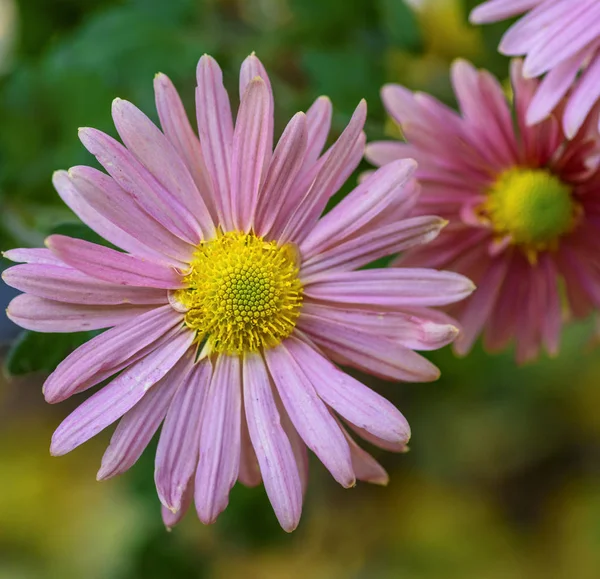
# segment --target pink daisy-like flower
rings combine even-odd
[[[340,138],[321,155],[330,128],[331,104],[320,97],[307,112],[294,115],[273,151],[273,96],[263,64],[253,55],[243,63],[240,76],[241,104],[234,124],[219,65],[207,55],[199,61],[197,97],[198,140],[172,83],[162,74],[155,78],[156,100],[162,131],[129,102],[117,99],[113,105],[113,120],[125,146],[95,129],[81,129],[80,140],[109,173],[82,166],[55,173],[53,183],[64,201],[85,223],[124,252],[59,235],[48,237],[46,249],[14,249],[4,255],[21,264],[4,271],[4,281],[26,293],[12,300],[7,315],[19,325],[35,331],[58,332],[111,328],[83,345],[63,361],[43,385],[46,399],[53,403],[114,378],[75,410],[55,431],[50,451],[55,455],[66,454],[120,418],[97,477],[102,480],[125,471],[134,464],[162,422],[156,458],[155,480],[167,526],[177,523],[193,499],[200,519],[209,524],[227,507],[229,492],[237,480],[250,486],[263,482],[281,526],[289,532],[298,524],[308,472],[307,447],[314,452],[339,483],[348,488],[360,479],[385,485],[388,474],[348,433],[347,427],[377,446],[403,452],[410,433],[406,420],[392,404],[337,368],[336,363],[352,366],[392,380],[425,381],[436,379],[439,370],[413,350],[432,350],[451,342],[458,331],[446,315],[431,309],[465,298],[473,289],[471,281],[456,273],[419,269],[358,269],[372,261],[435,238],[445,223],[441,218],[424,216],[403,219],[415,204],[418,188],[411,178],[416,163],[404,159],[380,170],[320,219],[326,203],[356,168],[364,152],[366,104],[361,102]]]
[[[538,81],[522,77],[522,61],[514,60],[511,69],[514,97],[514,113],[497,81],[487,71],[478,71],[465,61],[456,61],[452,68],[452,79],[461,115],[425,94],[412,92],[398,85],[386,85],[381,94],[388,112],[400,124],[408,143],[392,142],[370,143],[366,155],[375,165],[385,165],[407,156],[416,159],[422,192],[415,214],[434,212],[447,218],[450,223],[440,237],[426,247],[412,250],[400,260],[404,267],[415,263],[454,270],[470,277],[479,287],[470,299],[450,309],[462,325],[462,331],[454,346],[457,353],[466,355],[482,330],[488,350],[500,350],[515,337],[517,359],[522,362],[536,358],[542,344],[551,355],[558,351],[564,305],[568,303],[571,313],[581,318],[600,305],[600,170],[600,137],[591,118],[571,141],[565,139],[558,115],[530,128],[525,121],[526,112],[538,86]]]
[[[474,9],[470,16],[471,22],[479,24],[502,20],[528,12],[503,35],[499,48],[500,52],[509,56],[525,56],[523,74],[526,78],[543,77],[527,109],[525,119],[530,126],[548,117],[567,94],[568,96],[562,116],[563,131],[568,138],[573,138],[582,126],[587,116],[600,98],[600,2],[596,0],[488,0]]]

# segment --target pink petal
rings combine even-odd
[[[325,162],[315,178],[310,189],[290,219],[282,234],[282,239],[298,240],[306,235],[306,226],[315,222],[322,213],[329,198],[341,184],[339,180],[340,174],[344,173],[351,164],[353,155],[353,147],[356,142],[362,139],[362,131],[366,117],[366,104],[364,99],[358,106],[347,127],[333,146]]]
[[[62,261],[46,248],[15,248],[1,253],[3,257],[14,262],[23,263],[45,264],[48,265],[65,266]]]
[[[351,236],[372,221],[402,195],[402,190],[416,169],[416,163],[411,160],[400,160],[392,163],[380,169],[372,176],[356,188],[328,213],[321,218],[317,224],[300,245],[300,250],[305,259],[335,245]]]
[[[304,288],[306,295],[317,300],[326,300],[339,303],[367,304],[394,307],[417,306],[437,306],[450,304],[463,299],[473,292],[475,287],[471,281],[462,275],[451,272],[412,268],[397,268],[395,269],[376,269],[345,272],[323,273]]]
[[[377,141],[368,143],[368,144],[365,150],[365,158],[374,165],[380,167],[399,159],[410,158],[411,147],[409,144],[395,141]]]
[[[398,341],[386,336],[349,328],[348,325],[303,314],[298,321],[298,328],[304,332],[333,359],[340,364],[359,368],[373,374],[387,379],[411,382],[424,382],[436,380],[440,374],[439,370],[430,362],[410,349],[402,345]]]
[[[136,225],[138,221],[136,211],[143,213],[136,205],[135,210],[125,216],[121,212],[119,219],[113,220],[110,215],[105,214],[85,197],[76,187],[67,171],[55,171],[52,177],[53,185],[66,205],[79,217],[81,221],[105,239],[117,246],[135,255],[156,260],[167,259],[162,251],[156,249],[155,244],[147,244],[148,233],[146,229],[140,233]],[[100,174],[105,179],[113,183],[115,188],[119,189],[122,194],[127,195],[114,182],[111,178],[93,168],[85,167],[85,171]],[[119,213],[120,207],[116,207],[119,198],[114,198],[110,201],[113,212]],[[132,205],[136,204],[131,200]]]
[[[406,443],[410,438],[410,428],[405,418],[391,403],[369,388],[334,366],[313,348],[302,341],[290,339],[287,344],[288,350],[302,368],[321,399],[341,416],[356,425],[368,431],[375,436],[391,442],[400,443]]]
[[[213,222],[218,222],[218,214],[213,196],[211,183],[205,163],[199,140],[191,126],[183,104],[175,88],[170,80],[166,75],[159,73],[154,80],[154,85],[156,106],[163,132],[185,164],[196,185],[199,192],[212,217]]]
[[[241,390],[240,359],[236,356],[220,355],[217,360],[215,369],[205,401],[201,427],[199,452],[200,458],[195,480],[195,501],[199,519],[206,524],[213,523],[221,512],[226,508],[229,500],[229,492],[237,480],[240,460]]]
[[[48,402],[55,403],[63,400],[76,393],[101,382],[135,361],[138,354],[148,354],[156,347],[153,343],[183,322],[183,317],[168,305],[150,311],[101,334],[81,346],[61,362],[54,372],[48,377],[44,385],[44,394]]]
[[[194,336],[192,332],[182,331],[167,346],[157,349],[128,368],[112,381],[84,402],[62,422],[53,435],[50,452],[56,457],[67,453],[87,441],[123,415],[137,403],[153,385],[157,383],[178,361],[193,342]]]
[[[260,467],[250,437],[246,416],[246,412],[242,412],[240,463],[238,477],[239,482],[250,488],[258,486],[262,481]]]
[[[531,9],[545,0],[489,0],[472,9],[469,19],[472,24],[480,24],[494,22],[512,17]]]
[[[96,279],[70,267],[40,264],[22,264],[6,269],[2,274],[2,278],[7,285],[36,296],[75,304],[98,305],[147,304],[163,304],[167,302],[167,291],[153,288],[131,287],[114,284]]]
[[[309,167],[316,162],[324,147],[331,127],[332,109],[332,105],[330,99],[325,96],[320,96],[315,101],[307,111],[306,116],[308,133],[307,138],[307,145],[305,159],[306,166]]]
[[[346,431],[346,430],[342,427],[350,448],[353,468],[357,479],[363,481],[383,486],[387,486],[389,480],[389,476],[383,467],[367,452],[360,447]]]
[[[156,263],[83,240],[61,235],[51,235],[45,242],[48,248],[66,264],[90,276],[118,285],[170,289],[176,289],[184,287],[182,275],[169,266]]]
[[[347,423],[350,428],[364,440],[377,447],[390,452],[400,453],[404,453],[408,452],[409,448],[405,443],[393,443],[374,436],[367,431],[350,423]]]
[[[592,62],[588,68],[586,68],[579,80],[573,89],[564,112],[563,121],[567,138],[573,139],[582,126],[591,109],[600,98],[600,54]]]
[[[246,354],[243,360],[243,379],[245,408],[250,436],[256,453],[267,494],[280,524],[285,531],[290,532],[296,528],[300,519],[302,507],[302,492],[298,470],[291,445],[281,425],[281,421],[273,397],[268,373],[263,360],[260,354]]]
[[[117,183],[121,187],[131,195],[139,206],[173,235],[192,245],[197,245],[202,238],[202,231],[195,218],[174,196],[162,186],[131,152],[118,142],[107,135],[95,129],[89,128],[82,128],[79,132],[80,139],[88,151],[93,154]]]
[[[189,222],[197,221],[204,239],[211,239],[215,234],[215,227],[207,207],[193,179],[184,162],[171,143],[146,115],[131,103],[120,99],[114,99],[112,109],[112,116],[119,135],[127,147],[150,173],[190,215],[186,215],[182,210],[181,216]]]
[[[193,252],[193,246],[185,242],[168,231],[164,226],[154,219],[136,203],[133,197],[117,184],[112,177],[90,167],[78,166],[70,169],[67,178],[68,186],[74,191],[73,195],[87,206],[104,222],[108,222],[111,226],[127,232],[142,247],[129,249],[126,245],[112,240],[109,235],[102,236],[138,256],[167,261],[177,266],[181,266],[188,261]],[[99,232],[96,222],[91,223],[85,222]],[[54,187],[59,188],[55,173]],[[62,198],[66,198],[63,191]]]
[[[169,531],[182,520],[192,503],[194,495],[194,490],[193,481],[190,481],[184,493],[180,510],[174,513],[163,505],[161,505],[161,513],[164,525],[168,531]]]
[[[272,114],[267,86],[262,78],[256,76],[248,85],[242,99],[237,118],[233,137],[231,165],[231,204],[233,224],[235,228],[248,232],[252,225],[258,201],[259,191],[262,183],[267,151],[270,156],[269,142]]]
[[[96,306],[69,304],[41,298],[28,294],[22,294],[13,299],[8,306],[6,314],[14,323],[28,330],[53,333],[65,333],[94,330],[108,328],[130,320],[155,309],[155,306],[137,306],[133,305],[111,306]]]
[[[109,445],[102,459],[101,467],[97,475],[97,480],[103,480],[123,473],[135,464],[151,440],[164,418],[174,395],[181,382],[189,372],[194,353],[190,351],[189,355],[183,357],[160,381],[155,384],[133,408],[124,414],[113,434]]]
[[[266,362],[285,408],[294,426],[308,447],[312,450],[340,484],[348,488],[356,484],[352,468],[349,447],[339,427],[325,405],[318,396],[312,384],[288,348],[288,341],[294,338],[290,338],[278,346],[265,351]]]
[[[200,141],[206,164],[209,173],[220,222],[226,230],[232,229],[230,198],[230,172],[231,150],[234,130],[229,97],[223,85],[222,73],[216,61],[208,55],[203,55],[199,62],[197,69],[196,110]]]
[[[374,231],[367,228],[360,234],[343,241],[320,253],[308,257],[302,262],[301,277],[305,284],[322,278],[327,272],[354,270],[385,256],[392,255],[416,246],[427,243],[435,239],[443,228],[447,225],[447,221],[437,217],[424,216],[401,220],[374,228]]]
[[[309,463],[308,450],[306,445],[291,421],[291,420],[275,388],[272,392],[281,420],[281,424],[290,443],[294,454],[299,475],[302,494],[304,496],[308,485],[309,471]]]
[[[180,511],[184,494],[197,468],[203,405],[212,375],[212,364],[206,359],[195,364],[189,373],[180,381],[180,385],[169,407],[161,433],[156,454],[155,483],[161,503],[173,512]]]
[[[289,122],[281,137],[273,154],[260,195],[255,223],[255,229],[258,235],[265,235],[269,233],[277,217],[281,212],[291,188],[304,162],[307,140],[306,116],[302,113],[297,113]]]

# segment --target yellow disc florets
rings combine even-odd
[[[206,341],[211,351],[230,354],[241,354],[275,346],[292,333],[301,309],[303,289],[298,277],[298,268],[295,248],[290,244],[279,246],[275,241],[266,241],[257,236],[236,231],[221,234],[214,239],[200,244],[194,254],[191,264],[191,269],[184,279],[190,287],[176,292],[175,298],[186,308],[185,323],[191,329],[197,332],[199,341]]]
[[[522,247],[528,256],[534,257],[537,252],[555,247],[559,237],[571,231],[575,224],[579,209],[572,197],[572,188],[548,171],[543,169],[512,168],[500,174],[488,191],[487,199],[480,208],[480,212],[490,223],[499,236],[509,236],[513,243]]]

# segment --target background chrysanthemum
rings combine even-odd
[[[509,56],[524,56],[523,75],[527,78],[543,77],[528,106],[525,117],[529,125],[542,121],[559,105],[563,106],[562,123],[565,135],[572,139],[582,126],[587,116],[600,99],[600,3],[594,0],[489,0],[476,7],[471,13],[471,22],[479,24],[493,22],[524,14],[503,36],[499,48],[502,53]]]
[[[209,524],[227,507],[230,490],[237,480],[252,486],[262,481],[281,525],[290,532],[298,524],[307,477],[307,447],[312,449],[338,482],[349,488],[358,479],[385,484],[388,478],[382,467],[355,442],[348,429],[377,445],[402,452],[410,435],[408,423],[392,404],[336,367],[333,360],[392,380],[427,381],[438,377],[438,369],[413,351],[439,348],[453,340],[458,330],[447,316],[429,308],[459,301],[473,290],[472,282],[458,274],[424,269],[359,269],[372,261],[433,239],[446,223],[440,217],[406,217],[416,202],[419,189],[411,178],[416,163],[402,159],[378,170],[321,219],[326,203],[356,168],[363,154],[366,105],[362,101],[338,140],[321,155],[329,131],[331,104],[325,97],[291,119],[273,151],[273,99],[269,79],[260,61],[253,54],[244,61],[240,75],[240,106],[234,123],[220,68],[212,58],[204,55],[197,66],[197,112],[199,140],[192,129],[174,87],[165,75],[155,77],[156,102],[162,132],[135,106],[118,98],[113,104],[113,119],[124,146],[99,130],[80,129],[80,138],[109,174],[85,166],[55,173],[54,185],[65,202],[87,225],[125,252],[57,234],[46,239],[47,249],[15,249],[5,255],[21,264],[4,271],[3,279],[25,293],[11,302],[7,315],[27,329],[58,332],[110,328],[69,355],[44,383],[47,401],[58,402],[114,377],[70,415],[54,433],[51,450],[57,456],[72,450],[120,418],[97,478],[104,479],[125,471],[136,461],[163,421],[156,457],[155,480],[167,526],[176,524],[193,499],[200,519]]]
[[[381,93],[388,112],[399,124],[408,142],[374,142],[367,146],[367,157],[379,166],[409,155],[420,163],[416,174],[423,189],[415,214],[434,212],[447,218],[450,223],[441,236],[426,247],[408,252],[401,261],[402,265],[425,264],[431,267],[448,268],[472,277],[478,288],[471,298],[451,309],[464,329],[454,347],[459,354],[466,354],[482,331],[487,348],[500,351],[514,338],[517,359],[522,362],[536,358],[542,345],[551,355],[558,352],[563,315],[585,316],[600,305],[600,280],[597,259],[600,235],[600,178],[599,163],[600,141],[595,122],[591,117],[572,140],[566,140],[558,113],[533,127],[526,124],[526,113],[540,83],[522,76],[522,61],[514,60],[511,71],[515,107],[507,101],[498,82],[487,71],[478,71],[466,61],[457,61],[452,68],[452,80],[460,108],[460,115],[426,94],[413,93],[398,85],[386,85]]]

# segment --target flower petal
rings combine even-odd
[[[233,224],[236,229],[248,232],[252,225],[258,201],[260,188],[262,183],[267,153],[271,153],[269,146],[269,130],[272,125],[272,114],[267,86],[262,78],[256,76],[248,85],[242,98],[236,122],[232,145],[231,176],[231,187],[230,192]]]
[[[108,240],[140,257],[147,257],[156,261],[167,261],[177,266],[187,263],[193,252],[193,247],[173,234],[138,205],[132,196],[116,183],[112,177],[91,167],[78,166],[70,168],[67,178],[68,184],[74,192],[74,196],[88,206],[103,220],[135,239],[139,247],[130,248],[121,242],[114,241],[109,235],[102,235]],[[91,227],[101,233],[95,223]],[[58,190],[57,173],[54,182]]]
[[[188,169],[176,150],[165,136],[144,113],[128,101],[115,98],[112,108],[112,116],[119,135],[127,147],[150,173],[178,203],[189,212],[189,217],[181,212],[185,219],[190,221],[195,220],[200,227],[203,239],[209,239],[213,237],[216,230],[208,209]]]
[[[61,235],[51,235],[45,242],[48,248],[66,264],[90,276],[118,285],[168,289],[176,289],[186,287],[182,280],[182,276],[171,267],[156,263],[83,240]]]
[[[188,352],[163,378],[152,387],[136,405],[124,414],[113,434],[109,445],[102,459],[101,467],[97,475],[97,480],[103,480],[123,473],[135,464],[151,440],[166,415],[170,403],[182,380],[186,378],[193,360],[193,352]]]
[[[22,294],[12,300],[7,309],[7,317],[19,326],[32,331],[52,333],[65,333],[94,330],[108,328],[130,320],[157,308],[153,305],[91,306],[87,305],[69,304],[41,298],[28,294]]]
[[[288,342],[295,338],[289,338],[278,346],[265,351],[267,365],[285,408],[294,426],[308,447],[312,450],[340,484],[349,488],[355,484],[348,444],[339,427],[325,405],[318,396],[314,387],[288,348]]]
[[[199,453],[200,457],[195,482],[195,501],[199,519],[206,524],[213,523],[221,512],[226,508],[229,500],[229,493],[238,478],[240,456],[241,404],[241,376],[240,361],[237,356],[220,355],[217,360],[215,369],[205,401],[201,427]]]
[[[64,359],[47,379],[44,385],[44,394],[47,401],[51,403],[59,402],[108,378],[138,359],[136,356],[149,353],[158,345],[152,345],[173,330],[178,331],[177,325],[182,323],[183,316],[167,305],[152,310],[101,334],[84,344]]]
[[[194,336],[192,332],[182,331],[165,346],[154,351],[141,360],[132,365],[106,386],[89,398],[64,420],[53,435],[50,452],[56,457],[67,453],[87,441],[123,415],[137,403],[153,385],[157,383],[178,361],[193,342]]]
[[[289,533],[298,526],[302,509],[302,491],[298,469],[291,445],[281,425],[281,420],[274,401],[268,373],[263,360],[260,354],[245,354],[243,364],[243,377],[245,409],[250,436],[255,450],[267,494],[282,528]]]
[[[212,375],[212,365],[207,358],[195,364],[182,382],[171,403],[161,433],[156,454],[155,481],[158,495],[163,505],[175,512],[181,509],[184,494],[197,468],[203,405]]]
[[[308,134],[305,161],[307,168],[316,162],[320,155],[327,140],[331,126],[332,110],[332,104],[329,98],[325,96],[320,96],[315,101],[307,111],[306,115]]]
[[[3,271],[2,278],[6,284],[19,290],[40,297],[68,303],[94,305],[151,304],[163,304],[167,302],[167,292],[163,289],[124,286],[110,283],[93,278],[77,270],[66,266],[58,266],[32,263],[17,265]]]
[[[313,385],[320,398],[330,407],[347,420],[368,431],[375,436],[391,442],[406,443],[410,438],[410,428],[404,416],[387,400],[366,386],[340,370],[327,360],[312,347],[299,340],[289,340],[288,349]]]
[[[206,165],[210,176],[214,198],[219,216],[219,221],[226,230],[232,230],[230,198],[230,172],[231,150],[234,130],[229,98],[223,83],[221,70],[215,60],[207,55],[203,55],[199,62],[197,69],[196,110],[200,141]]]
[[[184,241],[195,246],[202,238],[202,232],[194,216],[176,199],[174,195],[165,189],[130,151],[114,139],[98,130],[90,128],[83,128],[78,131],[80,139],[88,151],[94,155],[100,163],[119,185],[132,196],[138,205],[142,208],[154,219],[174,235]]]

